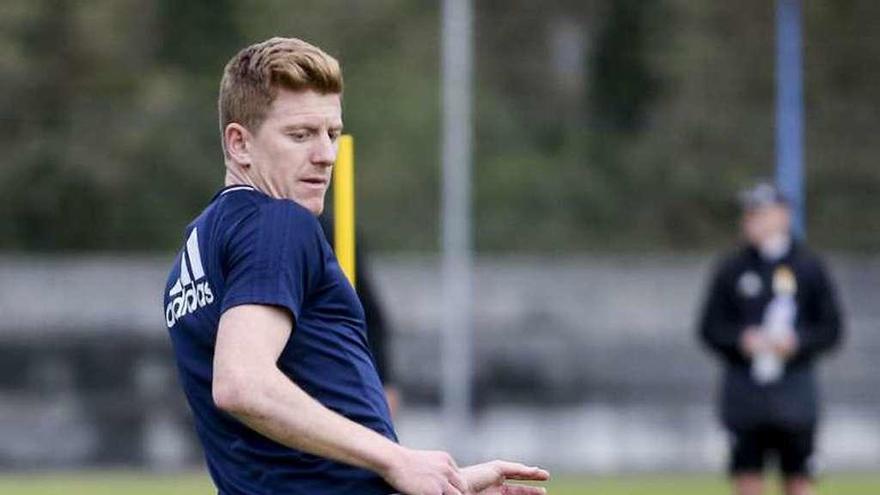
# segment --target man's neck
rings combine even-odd
[[[763,259],[769,262],[776,262],[783,258],[790,252],[792,244],[792,237],[788,234],[781,234],[768,239],[759,246],[757,246],[757,249]]]
[[[224,182],[225,187],[240,185],[245,185],[257,188],[250,179],[246,176],[242,174],[234,172],[228,165],[227,167]]]

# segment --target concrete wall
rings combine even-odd
[[[564,469],[602,471],[718,469],[724,462],[725,437],[714,420],[713,403],[717,366],[694,340],[694,324],[711,258],[696,256],[493,257],[478,260],[475,276],[476,407],[473,433],[468,440],[447,438],[438,408],[441,316],[439,268],[435,259],[423,257],[374,258],[371,266],[395,329],[392,355],[406,404],[397,422],[403,441],[418,446],[449,446],[466,458],[517,457]],[[0,445],[0,465],[8,468],[120,464],[174,467],[198,462],[199,452],[189,429],[187,412],[175,383],[160,300],[169,258],[42,258],[0,257],[0,435],[10,440]],[[880,275],[880,258],[831,257],[831,265],[847,312],[848,332],[845,347],[822,365],[827,414],[821,444],[827,466],[838,469],[868,469],[880,463],[880,394],[876,393],[879,305],[873,304]]]

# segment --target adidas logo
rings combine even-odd
[[[172,299],[168,304],[165,311],[166,323],[169,329],[182,317],[214,302],[214,296],[207,280],[199,281],[205,278],[205,274],[200,254],[197,228],[194,228],[186,242],[186,250],[181,255],[179,279],[170,290],[169,295]]]

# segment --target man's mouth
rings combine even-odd
[[[328,184],[328,180],[326,178],[318,177],[313,177],[309,178],[305,178],[300,181],[303,182],[313,187],[324,187]]]

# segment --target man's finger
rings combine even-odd
[[[550,476],[548,471],[535,467],[526,466],[522,464],[518,463],[503,461],[496,461],[496,467],[500,469],[505,479],[520,480],[543,481],[549,480]]]
[[[454,486],[449,482],[447,482],[445,487],[443,491],[443,495],[465,495],[465,493]]]
[[[536,487],[520,485],[504,485],[502,488],[502,495],[545,495],[547,492],[545,488],[541,487]]]
[[[455,470],[450,476],[448,481],[452,485],[462,493],[467,493],[469,489],[468,483],[458,470]]]

